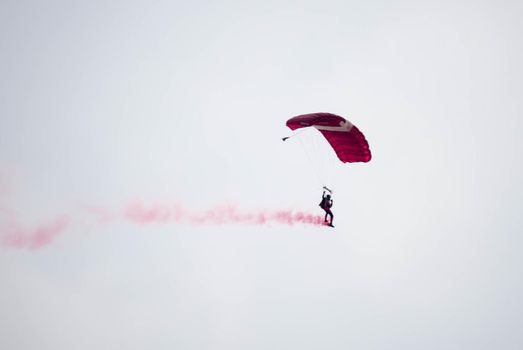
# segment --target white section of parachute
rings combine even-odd
[[[349,132],[352,128],[353,126],[354,125],[347,120],[345,122],[341,121],[339,127],[328,126],[318,125],[311,125],[318,130],[334,131],[343,132]]]

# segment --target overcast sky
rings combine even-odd
[[[65,220],[58,235],[36,250],[5,244],[0,249],[0,349],[160,349],[523,349],[522,205],[523,201],[523,67],[523,3],[516,1],[87,1],[1,1],[0,5],[0,236],[6,238],[14,224],[20,232],[36,232],[41,227]],[[323,184],[334,188],[335,229],[298,224],[290,226],[275,222],[264,225],[170,222],[141,225],[121,218],[101,219],[91,211],[118,213],[134,200],[149,205],[177,204],[199,213],[219,205],[233,205],[245,212],[261,210],[296,210],[317,214]],[[370,164],[340,164],[333,153],[324,152],[312,165],[301,147],[322,138],[310,133],[283,143],[280,138],[289,134],[284,121],[295,115],[322,111],[343,115],[365,133],[374,156]]]

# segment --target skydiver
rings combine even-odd
[[[320,204],[318,205],[326,212],[324,222],[326,223],[328,222],[327,217],[330,216],[330,221],[327,226],[334,227],[332,223],[333,221],[333,214],[330,208],[331,208],[333,204],[333,200],[331,199],[331,195],[329,194],[326,195],[326,193],[324,189],[322,196],[322,200]]]

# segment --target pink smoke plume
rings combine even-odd
[[[74,214],[62,215],[29,229],[18,223],[13,212],[0,206],[0,242],[7,246],[24,249],[38,249],[53,242],[57,236],[65,232],[71,225],[72,221],[77,220],[99,225],[109,225],[116,221],[122,221],[140,225],[155,224],[215,225],[230,225],[234,224],[249,225],[260,225],[275,224],[292,225],[297,224],[319,226],[323,225],[323,218],[319,215],[315,215],[299,211],[287,210],[261,210],[243,211],[232,205],[223,205],[200,211],[190,211],[178,205],[162,205],[154,204],[146,205],[139,201],[133,201],[119,210],[114,211],[98,205],[82,205]]]
[[[39,225],[32,229],[26,229],[19,224],[12,220],[4,225],[1,238],[5,245],[17,248],[36,249],[40,248],[52,242],[56,236],[64,232],[67,227],[69,221],[66,216],[60,216],[52,220]]]
[[[127,206],[124,212],[124,217],[128,220],[141,224],[174,222],[178,223],[201,224],[217,225],[224,224],[241,224],[260,225],[274,223],[290,225],[296,224],[323,225],[323,220],[322,216],[305,213],[300,211],[284,210],[269,211],[265,210],[249,211],[247,212],[238,210],[234,205],[225,205],[219,206],[200,212],[190,212],[178,205],[171,206],[153,205],[148,206],[138,202],[133,202]]]

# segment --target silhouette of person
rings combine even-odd
[[[322,197],[322,201],[319,205],[325,212],[325,223],[329,222],[328,226],[334,227],[333,224],[333,214],[331,210],[331,208],[333,204],[333,200],[331,199],[331,195],[329,194],[326,195],[324,190]],[[327,220],[328,217],[330,217],[330,221]]]

